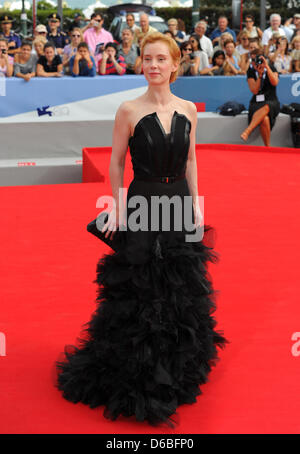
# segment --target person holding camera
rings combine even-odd
[[[86,42],[82,42],[78,44],[76,55],[71,56],[69,64],[70,70],[71,75],[75,77],[78,76],[94,77],[96,74],[96,66],[95,62],[94,57],[90,54],[88,46]]]
[[[180,45],[181,55],[180,64],[178,72],[178,76],[189,76],[196,75],[195,72],[195,67],[193,63],[194,62],[193,49],[189,41],[185,41]]]
[[[276,86],[278,85],[279,79],[278,73],[276,69],[272,64],[268,64],[265,58],[259,49],[254,49],[251,54],[251,63],[247,72],[247,79],[250,90],[254,94],[249,103],[248,126],[241,135],[241,138],[246,142],[252,131],[258,126],[260,127],[260,133],[264,142],[265,146],[270,146],[270,134],[280,110],[280,104],[276,92]]]
[[[0,38],[0,74],[3,76],[7,77],[11,77],[13,74],[13,63],[14,61],[12,57],[8,55],[8,43],[6,39],[4,38]]]
[[[98,67],[99,62],[102,58],[102,53],[104,49],[105,44],[109,42],[113,42],[114,40],[112,34],[108,31],[103,28],[104,22],[104,16],[100,13],[96,12],[91,15],[91,19],[88,25],[83,30],[83,36],[84,40],[88,45],[89,48],[93,54],[95,58],[96,66]]]

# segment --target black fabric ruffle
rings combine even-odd
[[[209,243],[213,229],[206,225],[203,241],[195,243],[182,242],[179,238],[169,241],[158,233],[152,247],[149,260],[142,265],[130,264],[127,259],[125,249],[105,255],[97,263],[97,307],[78,341],[78,346],[65,346],[64,359],[56,362],[57,378],[56,386],[67,400],[75,403],[81,402],[93,408],[104,405],[104,417],[114,420],[121,415],[126,417],[135,416],[136,420],[155,425],[165,422],[173,428],[176,423],[176,410],[179,405],[196,402],[196,397],[202,393],[199,386],[207,381],[208,374],[218,359],[217,348],[223,348],[227,342],[222,332],[215,330],[216,321],[212,315],[216,309],[215,299],[217,291],[213,289],[211,279],[207,269],[208,262],[218,262],[218,256]]]

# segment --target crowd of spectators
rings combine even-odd
[[[49,16],[47,25],[41,24],[36,26],[33,37],[22,42],[19,35],[12,31],[13,18],[8,15],[0,17],[0,73],[7,77],[16,76],[28,81],[33,77],[59,77],[66,75],[77,77],[92,77],[96,75],[107,75],[142,74],[142,63],[140,55],[140,44],[145,35],[157,30],[150,25],[148,16],[144,13],[140,14],[139,26],[136,25],[134,15],[129,12],[126,17],[126,26],[122,32],[121,42],[116,42],[110,32],[104,28],[104,16],[98,12],[93,14],[87,24],[78,13],[67,31],[62,30],[61,19],[58,14],[54,13]],[[246,74],[251,64],[251,52],[255,49],[259,49],[269,63],[275,67],[278,73],[283,74],[300,71],[300,14],[296,14],[282,25],[280,15],[273,13],[270,17],[270,26],[262,31],[255,23],[253,16],[247,14],[244,20],[245,27],[237,34],[228,25],[228,19],[224,16],[218,17],[218,25],[209,35],[207,21],[200,20],[190,34],[186,33],[182,21],[174,18],[168,20],[168,29],[165,33],[172,37],[181,49],[181,58],[179,72],[179,76],[231,76]]]
[[[257,48],[270,64],[274,65],[278,73],[282,74],[295,72],[299,71],[300,63],[300,14],[295,14],[292,19],[287,20],[284,25],[281,25],[281,16],[273,13],[270,17],[270,27],[263,31],[256,25],[253,16],[247,15],[244,22],[245,26],[236,36],[235,31],[229,28],[226,16],[219,16],[218,25],[208,37],[206,32],[208,25],[203,19],[196,24],[194,31],[181,43],[181,61],[179,73],[182,76],[207,75],[223,75],[227,76],[246,75],[251,63],[251,51]]]

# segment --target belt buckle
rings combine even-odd
[[[173,183],[175,181],[176,177],[174,176],[168,176],[164,177],[161,177],[161,182],[166,183]]]

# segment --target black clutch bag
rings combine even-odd
[[[107,234],[107,230],[104,232],[101,231],[103,227],[106,223],[108,219],[109,213],[104,211],[103,210],[97,218],[90,222],[87,226],[87,231],[91,233],[101,240],[109,246],[115,251],[117,251],[124,245],[125,241],[125,230],[121,230],[118,228],[114,233],[113,238],[105,237],[105,234]]]

